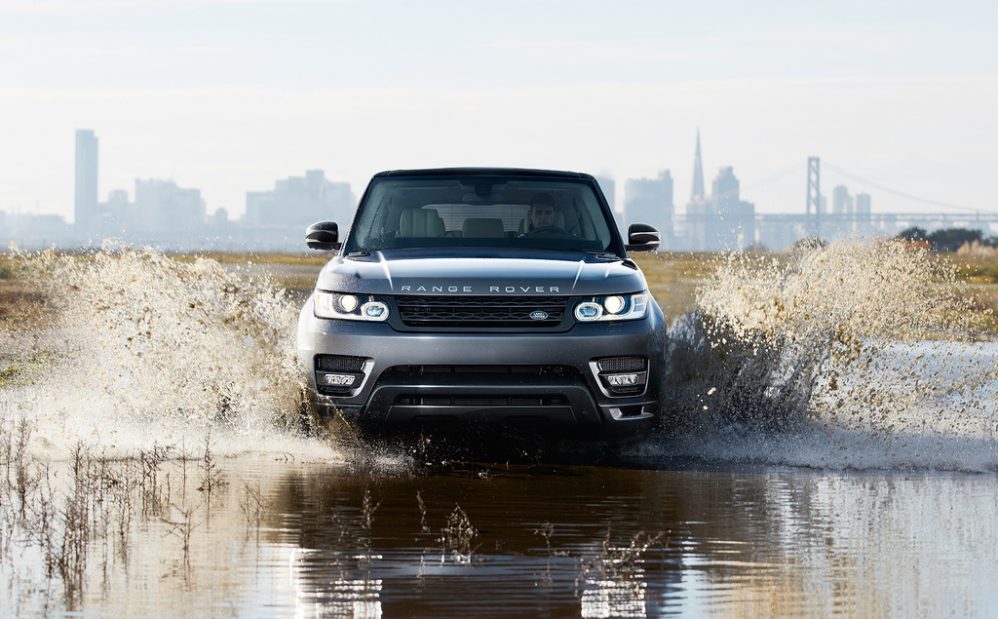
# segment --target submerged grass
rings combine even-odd
[[[15,585],[44,608],[64,608],[68,613],[101,611],[108,579],[128,581],[130,570],[152,562],[160,579],[175,581],[186,592],[195,586],[207,555],[218,554],[219,540],[235,530],[233,515],[245,523],[245,542],[269,541],[267,521],[282,529],[283,512],[274,510],[259,482],[241,484],[241,491],[228,494],[229,501],[218,501],[214,518],[205,480],[213,478],[214,493],[227,488],[206,444],[204,455],[194,456],[157,445],[126,458],[107,458],[94,446],[80,441],[69,448],[64,460],[52,461],[32,456],[34,443],[46,440],[37,434],[32,423],[0,414],[0,563],[24,566],[36,560],[44,584],[31,580],[30,571],[0,572],[5,578],[26,579]],[[640,572],[643,555],[660,538],[639,533],[621,544],[612,542],[609,531],[603,545],[561,552],[553,548],[553,525],[540,529],[549,557],[565,557],[579,567],[583,585],[575,595],[584,596],[596,580],[616,579],[629,584]],[[431,514],[417,492],[413,532],[424,557],[440,556],[438,562],[467,567],[491,560],[479,553],[481,533],[461,505],[435,512],[437,517],[446,516],[437,528],[428,525]],[[362,570],[364,587],[370,587],[372,566],[377,556],[379,496],[367,486],[358,501],[332,513],[329,523],[343,529],[336,545],[324,550],[344,574],[353,567]],[[195,463],[201,470],[200,480],[186,474],[188,466]],[[363,597],[371,591],[353,588],[347,594]],[[0,600],[0,610],[16,609]],[[201,493],[188,490],[200,484]],[[23,593],[17,603],[26,603]]]
[[[105,575],[116,566],[127,569],[129,558],[136,550],[132,539],[139,532],[158,523],[166,536],[177,538],[181,567],[186,578],[191,568],[192,533],[207,520],[207,501],[192,502],[197,495],[175,485],[171,473],[179,464],[186,468],[186,462],[172,458],[169,448],[157,446],[127,458],[109,459],[84,442],[73,444],[65,461],[52,461],[32,456],[32,444],[45,439],[37,434],[31,421],[0,415],[0,558],[16,556],[38,556],[45,579],[60,582],[62,601],[68,610],[80,609],[90,576],[94,569]],[[37,593],[50,597],[54,592],[42,587]],[[222,472],[216,467],[211,475],[219,476]],[[257,524],[263,517],[256,512]]]
[[[472,562],[472,556],[478,547],[475,543],[475,539],[479,536],[479,532],[472,524],[468,515],[459,505],[455,505],[454,510],[448,515],[446,526],[442,528],[439,540],[442,550],[442,557],[450,556],[457,563],[468,563]]]

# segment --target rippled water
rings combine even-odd
[[[46,255],[28,260],[48,289],[52,323],[40,333],[3,334],[7,354],[46,369],[0,391],[0,615],[177,616],[692,616],[710,615],[989,616],[998,600],[998,344],[975,331],[974,312],[927,256],[896,244],[866,245],[844,243],[779,260],[732,257],[702,289],[696,312],[673,323],[663,387],[669,395],[668,424],[638,445],[605,449],[580,446],[539,451],[508,444],[490,452],[421,445],[383,448],[357,442],[347,434],[314,432],[299,421],[293,345],[295,304],[269,283],[224,270],[209,260],[186,265],[151,252],[106,252],[87,259]],[[475,463],[484,452],[497,464]]]
[[[379,471],[244,456],[220,462],[229,483],[196,512],[187,560],[169,519],[151,518],[136,529],[126,558],[110,545],[92,554],[82,597],[67,608],[57,582],[44,580],[31,556],[5,556],[0,573],[6,582],[0,612],[6,615],[60,614],[71,608],[92,616],[541,616],[626,617],[712,615],[988,616],[998,602],[998,567],[993,550],[998,542],[998,484],[992,475],[898,472],[843,473],[770,467],[721,467],[672,461],[656,469],[542,465],[471,465]],[[464,553],[444,532],[457,505],[474,531]],[[246,485],[259,493],[267,508],[259,523],[246,515]],[[200,502],[204,495],[189,486],[186,491]],[[180,486],[175,476],[172,491],[179,500]]]

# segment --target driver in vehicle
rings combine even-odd
[[[555,204],[553,199],[550,194],[544,193],[539,193],[532,197],[529,213],[529,224],[526,232],[529,233],[536,230],[546,228],[559,228],[556,222],[559,211]]]

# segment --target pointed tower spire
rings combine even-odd
[[[703,201],[705,192],[704,187],[700,137],[699,127],[697,130],[693,186],[691,198],[693,202]]]

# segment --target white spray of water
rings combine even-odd
[[[667,452],[714,458],[828,467],[916,467],[993,470],[998,466],[998,345],[977,341],[976,313],[947,271],[927,253],[897,243],[867,244],[843,242],[778,258],[730,256],[699,294],[697,311],[672,325],[665,383],[667,411],[680,428],[664,447]],[[330,448],[298,431],[299,378],[293,354],[295,304],[269,282],[227,271],[211,259],[184,263],[151,251],[112,249],[76,258],[45,253],[25,260],[46,294],[51,323],[30,337],[44,368],[29,385],[0,391],[0,414],[32,419],[36,426],[34,446],[60,458],[80,439],[109,453],[128,455],[157,443],[197,453],[209,435],[216,453],[253,451],[284,452],[297,456],[329,457]]]
[[[297,432],[300,382],[295,363],[293,341],[296,309],[285,293],[268,282],[226,271],[218,262],[202,258],[188,264],[152,251],[110,248],[87,256],[60,256],[50,252],[25,258],[26,264],[47,294],[49,324],[37,346],[47,352],[44,370],[30,386],[0,392],[3,405],[37,424],[36,437],[56,455],[64,455],[67,446],[81,439],[112,453],[148,448],[155,443],[196,454],[210,437],[215,452],[276,451],[297,455],[329,456],[329,449]]]
[[[957,283],[953,269],[941,266],[929,253],[898,242],[876,243],[838,242],[825,247],[812,247],[786,257],[730,256],[698,294],[698,311],[673,324],[665,385],[683,429],[669,449],[715,458],[813,466],[869,468],[917,467],[992,470],[998,467],[998,349],[994,341],[977,342],[982,315]]]

